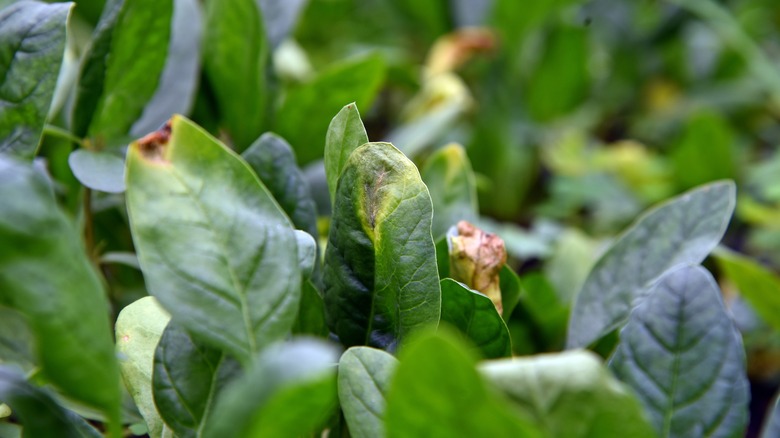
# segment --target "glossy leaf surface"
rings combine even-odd
[[[339,397],[342,409],[349,428],[350,436],[357,438],[380,438],[385,436],[384,417],[386,397],[390,387],[391,379],[398,364],[397,359],[389,353],[368,347],[352,347],[343,354],[339,363],[338,376]]]
[[[324,162],[328,188],[330,193],[331,205],[335,203],[336,190],[339,177],[351,153],[360,146],[369,141],[356,104],[353,102],[343,107],[331,121],[327,131],[324,154]]]

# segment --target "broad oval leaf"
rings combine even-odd
[[[706,185],[686,193],[656,207],[641,216],[609,249],[596,263],[576,298],[569,325],[567,343],[568,348],[585,347],[624,324],[635,303],[646,296],[651,285],[668,270],[679,265],[700,263],[720,241],[730,220],[735,204],[735,186],[733,182],[724,181]]]
[[[749,258],[734,252],[719,248],[715,253],[715,257],[722,272],[739,290],[739,294],[750,304],[752,308],[761,318],[765,322],[770,325],[776,330],[780,330],[780,278],[776,275]]]
[[[441,321],[448,323],[462,332],[476,345],[484,358],[491,359],[509,356],[512,350],[511,341],[507,327],[502,318],[498,313],[492,301],[486,296],[450,278],[441,279]]]
[[[462,220],[473,223],[478,219],[478,210],[475,177],[469,161],[464,149],[461,145],[453,143],[437,150],[427,160],[421,172],[423,180],[428,188],[433,201],[434,211],[432,233],[435,239],[445,235],[450,228]]]
[[[381,438],[385,436],[384,421],[385,401],[393,374],[398,363],[397,359],[389,353],[368,347],[352,347],[343,354],[339,363],[338,374],[338,387],[340,403],[349,429],[350,436],[357,438]]]
[[[50,4],[34,1],[20,1],[0,10],[0,103],[0,152],[8,152],[25,157],[32,157],[37,150],[54,93],[65,49],[66,25],[73,3]]]
[[[616,380],[596,355],[585,351],[572,351],[563,353],[483,362],[479,369],[485,377],[508,396],[515,408],[534,419],[548,437],[566,438],[614,437],[631,438],[652,438],[656,435],[645,414],[642,406],[627,386]]]
[[[95,151],[83,149],[76,149],[68,156],[68,163],[75,177],[85,186],[95,190],[112,193],[120,193],[125,190],[124,173],[124,162],[120,156],[108,151]]]
[[[118,316],[115,327],[117,343],[117,349],[120,354],[120,370],[127,389],[147,424],[149,435],[153,438],[172,436],[157,411],[152,391],[153,360],[157,345],[170,318],[167,312],[159,306],[155,298],[151,297],[144,297],[125,307]]]
[[[218,348],[224,349],[245,364],[264,346],[287,335],[294,323],[301,291],[301,279],[295,233],[288,219],[245,162],[223,145],[189,120],[176,115],[166,128],[130,145],[127,160],[127,203],[134,242],[148,289],[171,314],[173,319],[197,337]]]
[[[102,409],[108,418],[118,427],[120,398],[119,373],[109,321],[109,310],[105,291],[97,273],[87,256],[77,228],[57,207],[54,193],[46,176],[33,166],[19,162],[6,155],[0,156],[0,230],[0,304],[13,308],[26,316],[36,340],[36,356],[45,376],[68,395],[91,406]]]
[[[154,369],[152,377],[152,390],[154,401],[160,416],[177,437],[185,438],[202,436],[206,418],[215,404],[219,392],[238,371],[237,363],[227,358],[224,352],[204,345],[195,339],[185,330],[174,323],[169,323],[165,329],[154,353]]]
[[[621,339],[610,365],[616,376],[634,389],[649,415],[658,433],[665,437],[681,437],[704,436],[723,437],[742,436],[747,424],[749,389],[745,367],[745,357],[741,337],[725,309],[718,286],[710,274],[701,266],[685,266],[664,275],[652,289],[649,296],[633,310],[628,323],[621,332]]]
[[[367,134],[358,110],[357,104],[353,102],[343,107],[331,121],[327,131],[324,153],[324,162],[328,188],[330,193],[331,205],[335,204],[336,189],[339,177],[351,153],[360,146],[368,142]]]
[[[441,300],[434,245],[430,233],[432,210],[429,194],[414,164],[389,143],[368,143],[355,150],[348,161],[339,180],[324,266],[325,300],[328,325],[345,346],[367,345],[391,350],[412,331],[423,326],[438,324]]]

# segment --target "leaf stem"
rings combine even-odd
[[[84,141],[67,130],[57,126],[49,124],[44,124],[44,134],[63,139],[70,141],[84,147]]]

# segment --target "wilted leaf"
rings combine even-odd
[[[384,418],[385,406],[385,399],[389,390],[391,380],[398,362],[392,355],[381,350],[365,347],[352,347],[343,354],[339,363],[338,378],[339,397],[344,416],[349,427],[350,436],[357,438],[381,438],[385,436]]]
[[[453,232],[448,234],[449,243],[450,273],[451,277],[471,288],[476,290],[490,298],[500,315],[504,314],[503,310],[500,283],[500,273],[506,262],[507,255],[503,240],[494,234],[485,232],[472,224],[465,221],[460,221]]]

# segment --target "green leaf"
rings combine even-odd
[[[370,108],[384,81],[386,67],[382,57],[375,54],[337,64],[322,72],[309,82],[289,89],[275,117],[275,130],[292,144],[301,163],[305,164],[323,156],[324,139],[328,130],[328,119],[342,107],[345,102],[355,101],[360,108]]]
[[[178,437],[185,438],[202,436],[206,418],[214,406],[219,392],[238,371],[237,363],[226,357],[225,353],[207,346],[196,340],[185,330],[171,322],[165,329],[154,353],[154,369],[152,377],[152,390],[155,404],[162,418]]]
[[[298,263],[301,271],[305,279],[310,278],[315,265],[318,259],[318,252],[317,245],[314,239],[310,234],[300,230],[295,230],[295,234],[298,251]]]
[[[772,438],[780,436],[780,397],[775,397],[775,401],[772,410],[768,414],[767,418],[762,429],[761,438]]]
[[[263,437],[268,436],[289,437],[310,435],[328,420],[337,406],[336,380],[335,365],[338,360],[338,351],[331,345],[314,339],[298,339],[290,342],[273,345],[261,353],[246,374],[229,385],[219,397],[215,409],[210,416],[203,436],[219,438],[230,437]]]
[[[343,107],[331,121],[327,131],[324,153],[324,162],[328,188],[330,193],[331,205],[335,204],[336,189],[339,177],[351,153],[360,146],[369,141],[356,104],[353,102]]]
[[[686,189],[718,179],[735,178],[737,174],[737,153],[734,135],[727,119],[715,112],[703,111],[693,115],[687,122],[683,134],[671,153],[672,162],[677,183],[680,188]],[[698,165],[707,162],[706,166]]]
[[[112,193],[121,193],[125,191],[124,172],[124,162],[121,157],[112,152],[106,151],[95,151],[83,149],[76,149],[68,156],[68,163],[75,177],[85,186],[95,190]]]
[[[48,4],[35,1],[20,1],[0,10],[0,89],[0,152],[10,152],[23,157],[32,157],[37,150],[52,101],[64,53],[67,21],[73,3]]]
[[[173,10],[173,0],[111,0],[107,4],[95,31],[90,48],[86,55],[80,74],[73,116],[73,132],[80,137],[88,136],[94,141],[98,148],[114,144],[126,136],[157,88],[168,52]]]
[[[414,164],[389,143],[368,143],[355,150],[350,156],[339,180],[324,264],[325,302],[328,325],[345,346],[366,345],[392,350],[412,331],[423,326],[434,325],[439,321],[441,300],[434,245],[430,233],[432,211],[431,200]]]
[[[268,45],[259,9],[256,0],[208,0],[205,5],[206,20],[203,53],[203,66],[209,85],[213,91],[221,122],[238,150],[243,150],[259,136],[263,129],[266,109],[267,93],[266,65],[268,61]],[[282,135],[291,140],[295,139]]]
[[[478,217],[478,210],[475,177],[466,153],[462,146],[457,144],[451,144],[439,149],[430,156],[421,172],[423,180],[426,184],[431,195],[434,211],[432,233],[436,240],[445,233],[461,220],[475,223]]]
[[[619,238],[595,264],[575,301],[569,325],[567,348],[585,347],[610,332],[622,326],[637,301],[645,297],[653,283],[668,270],[679,265],[700,263],[720,241],[727,227],[735,205],[735,186],[733,182],[725,181],[705,185],[670,200],[646,212],[627,230]]]
[[[91,406],[101,409],[112,422],[118,428],[120,397],[119,373],[109,322],[109,312],[106,294],[97,273],[87,257],[76,226],[58,209],[53,191],[46,176],[32,166],[21,163],[7,156],[0,155],[0,233],[0,304],[13,308],[26,316],[36,340],[36,356],[45,376],[68,395]]]
[[[152,392],[153,361],[155,350],[170,317],[166,311],[162,309],[153,297],[144,297],[125,307],[118,316],[115,327],[117,343],[117,350],[120,355],[120,369],[125,385],[144,419],[151,437],[169,436],[170,432],[158,414]]]
[[[745,367],[745,356],[741,338],[722,301],[720,290],[709,272],[699,266],[685,266],[668,273],[659,279],[647,298],[636,307],[620,336],[621,340],[610,364],[617,377],[634,388],[658,433],[665,437],[718,436],[742,436],[746,428],[748,416],[749,387]]]
[[[502,316],[505,321],[508,321],[513,311],[521,299],[523,292],[523,287],[519,276],[506,263],[502,268],[499,274],[499,286],[501,291],[503,310],[503,314]]]
[[[484,381],[475,368],[476,362],[467,349],[451,335],[445,335],[446,331],[441,330],[436,334],[419,335],[416,341],[404,346],[399,355],[400,363],[391,382],[386,403],[385,425],[388,437],[410,438],[467,437],[533,437],[540,436],[534,426],[512,411],[502,398]]]
[[[572,351],[556,354],[484,362],[480,367],[482,374],[496,386],[508,395],[515,408],[535,420],[548,437],[577,438],[597,437],[651,438],[657,435],[645,416],[642,406],[629,388],[614,378],[596,355],[585,351]]]
[[[565,346],[566,330],[569,314],[569,305],[560,301],[549,281],[542,273],[533,272],[523,276],[521,281],[523,292],[520,296],[518,307],[523,311],[521,320],[515,322],[532,325],[532,332],[535,340],[542,345],[536,345],[543,351],[559,351]]]
[[[492,301],[486,296],[450,278],[441,279],[441,321],[448,323],[462,332],[477,346],[482,356],[489,359],[510,356],[512,351],[510,336],[506,325],[497,311]]]
[[[768,324],[775,328],[775,330],[780,330],[780,278],[770,271],[751,259],[734,252],[719,248],[714,254],[719,267],[725,277],[731,281],[737,288],[740,294],[751,306],[754,311]]]
[[[0,365],[5,364],[13,365],[20,369],[26,373],[32,371],[35,366],[35,361],[33,351],[33,344],[34,338],[29,324],[22,314],[12,309],[0,306]]]
[[[4,366],[0,366],[0,399],[9,404],[23,425],[23,436],[39,438],[99,438],[103,436],[74,413],[66,410],[57,404],[48,391],[31,385],[25,379],[17,370]]]
[[[311,281],[305,281],[302,290],[302,295],[296,323],[293,327],[293,333],[298,334],[306,334],[314,336],[326,338],[329,333],[325,319],[325,312],[324,303],[320,293]]]
[[[243,160],[192,122],[176,115],[169,126],[130,145],[127,158],[127,203],[134,242],[148,289],[183,327],[212,346],[226,350],[246,365],[254,353],[288,333],[294,323],[300,297],[301,279],[295,233],[289,220]]]
[[[338,374],[338,388],[341,405],[349,430],[350,436],[357,438],[381,438],[385,436],[384,422],[385,400],[390,387],[390,382],[398,362],[393,356],[386,352],[368,347],[352,347],[343,354],[339,363]]]

